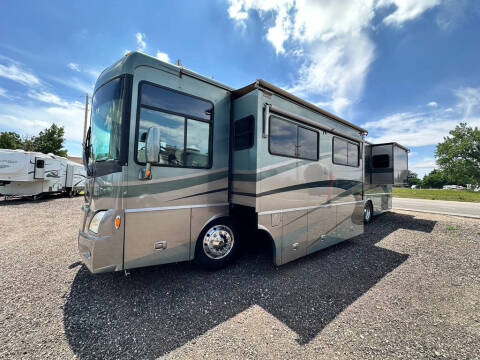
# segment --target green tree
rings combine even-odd
[[[443,186],[448,184],[448,180],[444,173],[439,170],[435,169],[432,171],[427,175],[425,175],[422,181],[422,187],[429,188],[437,188],[441,189]]]
[[[418,177],[418,174],[415,173],[409,170],[408,169],[407,182],[408,186],[410,187],[413,185],[421,185],[421,181]]]
[[[1,132],[0,135],[0,149],[20,149],[23,147],[22,140],[19,134],[18,134],[14,132]]]
[[[480,184],[480,131],[477,127],[473,128],[464,123],[460,123],[454,130],[450,131],[450,136],[444,137],[444,141],[438,144],[435,154],[437,158],[437,163],[447,179],[457,185],[476,184]]]
[[[30,139],[25,139],[24,143],[25,147],[25,150],[29,150],[30,148],[34,151],[45,153],[53,153],[53,154],[66,157],[67,155],[67,150],[63,148],[63,144],[65,140],[64,135],[64,128],[60,127],[53,123],[50,127],[45,129],[38,134],[38,136],[35,136]]]

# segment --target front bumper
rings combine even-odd
[[[78,249],[83,262],[92,273],[99,273],[123,270],[123,238],[124,230],[123,211],[112,209],[107,210],[99,225],[98,234],[88,230],[90,223],[95,212],[84,206],[84,213],[81,227],[78,234]],[[114,225],[114,220],[116,216],[120,216],[121,220],[121,225],[117,230]]]
[[[81,231],[79,231],[78,240],[78,248],[83,262],[92,273],[101,273],[122,270],[122,264],[117,264],[111,262],[115,259],[112,259],[108,250],[111,246],[112,238],[111,236],[98,237]]]

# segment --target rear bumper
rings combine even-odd
[[[115,244],[114,238],[111,236],[97,236],[80,231],[79,230],[78,239],[78,247],[82,260],[91,273],[102,273],[122,270],[124,264],[118,263],[118,258],[112,254],[112,248]]]

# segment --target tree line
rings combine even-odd
[[[45,153],[45,154],[52,153],[59,156],[66,157],[67,155],[67,150],[63,148],[65,139],[64,136],[64,126],[58,126],[54,123],[50,127],[40,131],[38,135],[28,137],[28,136],[22,138],[17,132],[0,132],[0,149],[22,149],[26,151],[31,151]]]
[[[419,179],[416,173],[410,172],[408,178],[408,186],[415,185],[427,188],[441,188],[445,185],[457,185],[466,186],[467,184],[480,185],[480,129],[467,126],[467,123],[460,123],[455,129],[449,132],[449,136],[445,136],[443,141],[437,145],[435,153],[436,161],[439,169],[435,169],[421,179]]]

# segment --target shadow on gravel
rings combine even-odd
[[[64,309],[64,326],[70,347],[79,358],[122,358],[153,359],[179,347],[255,304],[268,311],[297,333],[299,344],[305,344],[318,334],[324,327],[351,304],[407,259],[408,255],[395,252],[374,245],[399,228],[427,232],[433,231],[435,222],[417,219],[409,215],[390,213],[375,220],[373,224],[365,227],[365,234],[281,267],[274,267],[268,243],[255,239],[257,246],[247,252],[231,267],[214,272],[202,271],[190,263],[184,263],[138,269],[125,278],[121,272],[92,276],[83,265],[74,279],[69,297]]]

